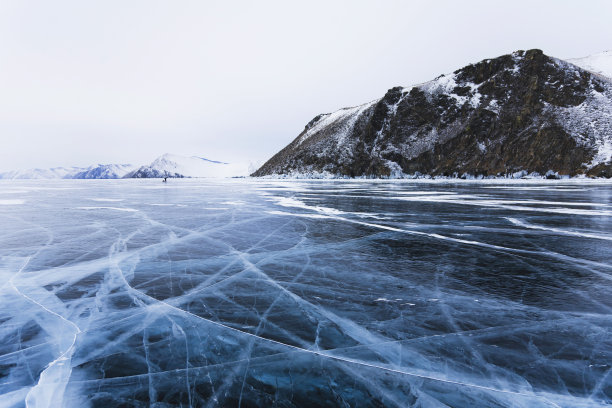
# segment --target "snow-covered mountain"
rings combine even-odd
[[[584,69],[592,72],[598,74],[603,75],[609,78],[612,78],[612,51],[605,51],[603,52],[580,58],[568,59],[567,61]]]
[[[0,179],[52,179],[71,178],[75,174],[86,169],[78,167],[54,167],[56,168],[42,169],[38,169],[19,170],[0,173]]]
[[[231,164],[195,156],[184,156],[167,153],[154,160],[151,164],[139,167],[131,164],[97,164],[86,168],[82,167],[59,167],[48,169],[34,169],[19,171],[12,171],[0,173],[0,179],[107,179],[130,178],[189,177],[234,177],[247,176],[251,172],[248,164]]]
[[[254,176],[323,177],[403,177],[412,175],[451,176],[473,176],[480,177],[518,175],[534,172],[576,176],[612,177],[612,80],[568,62],[547,56],[541,50],[529,50],[484,60],[417,86],[392,88],[380,99],[355,107],[316,116],[296,138],[255,172]],[[577,62],[604,73],[606,57],[600,55]]]
[[[246,175],[246,168],[242,171],[237,166],[222,162],[210,160],[202,157],[192,156],[183,156],[174,154],[166,153],[153,161],[150,165],[143,166],[125,176],[127,178],[148,178],[171,177],[228,177]]]
[[[47,169],[33,169],[0,173],[0,179],[115,179],[124,177],[127,173],[136,169],[136,166],[128,164],[98,164],[86,168],[82,167],[58,167]]]
[[[100,164],[91,166],[86,169],[73,174],[70,178],[79,179],[114,179],[123,178],[127,174],[135,170],[138,167],[130,164]]]

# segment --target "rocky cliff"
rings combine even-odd
[[[423,174],[434,176],[498,176],[536,172],[542,174],[552,171],[562,175],[612,177],[612,81],[606,77],[544,54],[539,50],[528,50],[481,61],[417,86],[392,88],[381,99],[359,106],[317,116],[309,122],[297,138],[255,172],[254,176],[279,175],[316,175],[382,177],[401,177],[406,175]]]

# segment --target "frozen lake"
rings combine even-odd
[[[372,407],[597,407],[612,403],[612,183],[547,181],[514,183],[344,181],[172,180],[166,185],[157,180],[1,181],[0,185],[0,407],[255,407],[355,406]]]

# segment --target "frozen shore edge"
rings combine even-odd
[[[528,173],[524,171],[498,176],[484,176],[480,175],[476,176],[466,173],[459,175],[456,173],[451,176],[433,176],[426,174],[414,173],[416,174],[397,174],[389,176],[376,177],[370,176],[364,176],[352,177],[324,172],[274,174],[256,177],[250,176],[246,178],[252,179],[275,180],[371,180],[391,181],[394,180],[417,181],[480,181],[484,182],[493,181],[540,181],[544,180],[549,181],[577,181],[582,182],[586,181],[590,182],[595,181],[608,181],[612,182],[612,178],[598,177],[588,177],[585,175],[580,175],[571,177],[567,175],[560,175],[556,172],[550,171],[543,175],[536,172]]]

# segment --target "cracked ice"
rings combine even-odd
[[[14,181],[2,183],[0,203],[0,407],[33,407],[400,406],[596,407],[612,403],[612,184],[583,181],[481,182],[198,180],[172,180],[164,186],[157,180]]]

